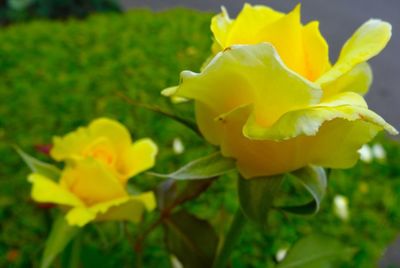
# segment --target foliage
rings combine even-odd
[[[203,60],[208,54],[211,43],[208,30],[211,15],[187,10],[175,10],[156,14],[142,9],[121,15],[114,14],[93,16],[84,21],[50,22],[42,21],[12,26],[0,32],[0,132],[0,230],[0,266],[37,267],[55,212],[47,206],[37,206],[28,199],[30,186],[26,181],[28,170],[12,149],[11,144],[17,144],[35,156],[33,145],[50,144],[52,134],[61,135],[89,122],[95,117],[106,116],[117,119],[129,127],[135,139],[151,136],[161,148],[158,162],[164,164],[155,168],[154,172],[165,174],[199,157],[208,155],[214,149],[206,146],[196,134],[179,124],[139,107],[131,107],[120,94],[125,95],[138,102],[156,105],[167,111],[171,111],[171,103],[160,95],[160,90],[178,83],[178,74],[182,69],[198,70]],[[358,250],[352,262],[342,267],[373,267],[385,248],[394,238],[400,224],[400,214],[398,207],[400,192],[400,149],[396,143],[382,139],[389,158],[383,163],[359,164],[351,170],[335,171],[330,174],[328,191],[321,205],[321,211],[311,218],[273,212],[269,218],[269,230],[265,233],[260,233],[254,225],[247,225],[232,258],[233,267],[270,267],[276,261],[267,257],[275,255],[280,248],[290,247],[296,240],[313,232],[317,232],[336,237],[348,245]],[[128,226],[124,229],[119,223],[105,223],[87,227],[81,242],[82,252],[81,256],[84,267],[92,267],[100,263],[99,267],[132,266],[136,261],[135,254],[127,241],[120,239],[128,234],[134,236],[141,227]],[[196,201],[189,202],[184,206],[200,220],[208,218],[218,231],[225,230],[238,204],[235,191],[236,182],[230,174],[214,182],[206,193],[202,194]],[[144,241],[143,254],[145,267],[168,267],[167,256],[163,247],[163,228],[158,228]],[[345,223],[332,213],[333,198],[337,193],[349,198],[350,219]],[[142,174],[135,183],[144,191],[164,179]],[[190,144],[190,149],[178,156],[174,154],[171,144],[178,134],[184,144]],[[190,118],[193,114],[190,104],[175,105],[181,117]],[[65,259],[74,251],[71,244],[65,255]],[[112,257],[105,253],[113,249]],[[154,215],[145,220],[151,223]],[[144,126],[139,122],[152,122]],[[48,160],[44,154],[42,160]],[[303,199],[295,204],[302,204]]]
[[[5,25],[13,22],[17,22],[29,20],[35,18],[63,19],[71,17],[83,18],[94,12],[115,12],[120,11],[120,8],[115,0],[93,0],[89,1],[85,0],[40,0],[4,0],[0,2],[0,25]]]

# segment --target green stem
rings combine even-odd
[[[222,246],[215,259],[213,264],[213,268],[225,268],[229,258],[234,248],[236,243],[239,239],[244,226],[245,226],[246,220],[245,216],[242,212],[240,206],[236,212],[234,216],[233,220],[226,236]]]
[[[69,261],[69,267],[71,268],[75,268],[80,266],[80,262],[81,244],[81,237],[79,236],[74,239],[72,246],[71,255]]]

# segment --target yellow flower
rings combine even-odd
[[[215,37],[214,52],[221,50],[215,57],[210,60],[200,73],[185,71],[181,73],[181,84],[177,87],[167,89],[163,94],[195,100],[196,119],[201,132],[210,143],[220,146],[222,154],[236,159],[238,168],[242,175],[247,178],[272,175],[289,172],[310,164],[333,168],[348,168],[355,164],[359,157],[357,151],[361,146],[369,141],[380,131],[384,129],[393,134],[397,134],[396,130],[368,108],[364,98],[359,94],[367,92],[372,80],[371,70],[366,62],[381,51],[390,39],[391,33],[391,24],[377,20],[371,20],[362,25],[345,44],[336,63],[332,66],[329,61],[328,47],[318,28],[318,22],[312,22],[304,26],[300,23],[300,5],[286,15],[263,6],[251,6],[246,4],[236,20],[231,20],[225,11],[213,18],[211,28]]]
[[[144,210],[152,210],[156,206],[153,192],[147,192],[136,195],[129,195],[126,189],[126,182],[132,176],[153,166],[158,147],[149,139],[140,140],[132,144],[129,133],[126,128],[117,122],[103,118],[94,121],[86,128],[80,128],[62,138],[55,138],[51,155],[58,160],[66,160],[67,164],[61,174],[60,180],[56,182],[38,173],[31,174],[28,179],[33,184],[32,193],[33,199],[38,202],[48,202],[65,206],[67,210],[66,218],[69,224],[82,226],[93,220],[129,220],[135,222],[140,221]]]
[[[50,153],[55,160],[71,162],[90,157],[102,162],[115,172],[121,182],[124,183],[131,177],[154,166],[155,158],[157,151],[156,145],[149,139],[145,138],[139,140],[132,144],[132,142],[129,131],[122,125],[116,121],[105,118],[95,119],[88,127],[82,127],[62,137],[55,137],[53,141],[54,145]]]

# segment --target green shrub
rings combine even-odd
[[[61,135],[100,116],[108,116],[119,120],[129,127],[135,138],[152,137],[160,145],[159,161],[165,170],[155,167],[156,172],[173,171],[188,160],[205,153],[203,142],[183,126],[138,107],[132,107],[119,97],[120,92],[139,102],[154,104],[172,110],[172,105],[158,93],[161,89],[178,83],[180,71],[184,69],[198,70],[208,53],[211,42],[209,31],[210,14],[184,10],[176,10],[160,13],[141,10],[119,15],[115,14],[90,16],[86,21],[70,20],[66,22],[38,21],[23,25],[16,25],[0,31],[0,160],[0,266],[28,267],[37,265],[54,210],[37,207],[29,198],[30,185],[26,181],[27,169],[9,145],[15,143],[36,156],[33,145],[50,143],[52,135]],[[270,219],[270,229],[265,233],[261,233],[253,226],[248,226],[233,256],[233,267],[269,267],[274,261],[270,256],[275,254],[279,248],[288,247],[300,237],[311,232],[320,232],[337,237],[358,249],[355,259],[347,267],[374,267],[385,248],[394,238],[400,224],[400,212],[398,208],[400,193],[400,153],[399,146],[382,138],[388,153],[387,163],[359,164],[351,170],[333,172],[330,177],[329,193],[322,205],[322,210],[316,217],[308,218],[274,213]],[[118,224],[100,224],[96,227],[88,226],[84,241],[84,267],[94,267],[96,263],[104,267],[117,267],[133,265],[135,257],[128,242],[119,239],[122,235]],[[237,205],[234,180],[229,177],[223,177],[215,183],[208,192],[186,206],[200,217],[210,219],[219,230],[224,229]],[[144,256],[145,267],[168,267],[168,257],[162,247],[162,229],[158,229],[147,241]],[[332,200],[337,193],[349,198],[350,220],[345,223],[332,214]],[[180,137],[187,148],[183,155],[175,156],[170,148],[174,137]],[[143,189],[148,189],[160,180],[143,174],[137,181]],[[181,104],[173,107],[181,115],[189,117],[194,115],[190,104]]]
[[[113,0],[38,0],[2,0],[0,3],[0,25],[5,25],[13,22],[17,22],[29,20],[35,18],[66,19],[64,18],[72,17],[83,18],[94,12],[98,12],[121,11],[117,1]]]

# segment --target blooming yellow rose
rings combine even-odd
[[[65,206],[68,210],[66,217],[68,224],[82,226],[93,220],[130,220],[138,223],[145,209],[150,210],[155,209],[155,199],[152,191],[136,195],[128,195],[126,188],[126,183],[130,177],[153,166],[157,150],[156,146],[150,139],[142,139],[132,144],[129,132],[124,126],[117,122],[104,118],[93,121],[88,127],[83,127],[74,132],[67,134],[64,138],[55,137],[51,156],[57,160],[66,160],[67,164],[62,172],[60,180],[56,182],[38,173],[34,173],[29,176],[29,180],[33,185],[32,196],[35,201],[42,202],[49,202]]]
[[[213,18],[211,27],[215,40],[213,51],[218,54],[207,63],[200,74],[184,70],[181,74],[181,84],[177,87],[168,89],[164,93],[171,96],[195,100],[196,119],[201,132],[210,143],[220,146],[222,154],[236,159],[239,171],[246,178],[273,175],[292,171],[310,164],[333,168],[348,168],[355,164],[359,156],[357,150],[365,143],[369,141],[380,131],[384,129],[393,134],[397,134],[396,130],[375,113],[370,110],[361,94],[367,92],[373,75],[366,61],[377,54],[385,47],[391,36],[391,25],[379,20],[371,20],[362,25],[345,44],[336,63],[332,66],[329,61],[328,46],[318,29],[318,22],[312,22],[306,25],[300,23],[300,5],[287,15],[263,6],[251,6],[246,4],[236,20],[231,20],[225,11]]]
[[[123,184],[131,177],[141,172],[150,168],[154,165],[157,148],[155,144],[149,139],[145,138],[132,143],[129,131],[124,126],[117,122],[106,118],[101,118],[93,121],[88,127],[83,127],[62,137],[55,137],[53,141],[54,146],[49,154],[57,161],[65,161],[70,162],[91,157],[101,162],[109,167],[116,175]]]

